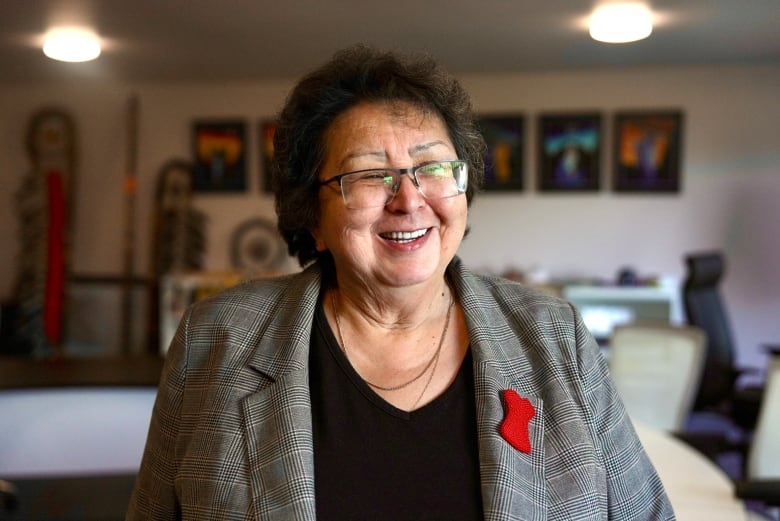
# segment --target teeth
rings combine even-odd
[[[423,236],[427,231],[426,229],[423,229],[410,232],[390,232],[382,235],[388,239],[398,241],[410,241],[418,238]]]

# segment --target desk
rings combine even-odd
[[[635,428],[666,489],[669,498],[675,511],[678,521],[743,521],[747,519],[744,505],[735,497],[733,482],[717,466],[693,448],[669,434],[636,422]]]
[[[0,356],[0,389],[47,388],[105,386],[126,386],[157,387],[164,362],[164,358],[160,356],[140,356],[89,358],[66,357],[57,359],[38,359],[26,356]]]
[[[682,324],[685,320],[679,287],[674,283],[668,283],[658,286],[625,286],[565,285],[562,290],[562,297],[576,306],[582,315],[587,327],[596,338],[603,341],[607,339],[615,325],[637,321],[658,321],[675,324]]]

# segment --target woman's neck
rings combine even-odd
[[[367,326],[393,331],[407,329],[412,330],[422,327],[430,321],[437,322],[446,314],[448,303],[455,296],[443,276],[437,284],[431,282],[413,287],[380,288],[361,285],[340,284],[329,290],[335,293],[333,297],[341,315],[351,322],[356,326],[362,321]]]

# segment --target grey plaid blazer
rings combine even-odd
[[[298,274],[277,279],[250,281],[193,305],[185,314],[167,355],[143,459],[126,519],[314,520],[315,500],[312,433],[307,363],[312,322],[320,290],[320,271],[315,265]],[[485,520],[638,520],[675,519],[659,478],[643,450],[619,400],[597,346],[571,305],[507,280],[473,275],[455,258],[448,270],[466,315],[473,354],[482,492]],[[532,450],[528,454],[515,450],[497,431],[505,412],[499,393],[509,388],[531,401],[537,412],[529,427]]]

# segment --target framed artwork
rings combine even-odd
[[[620,192],[679,192],[681,183],[680,176],[682,124],[682,115],[680,111],[620,112],[615,115],[614,127],[615,137],[613,190]]]
[[[602,137],[601,115],[596,113],[544,114],[539,116],[538,125],[538,190],[545,191],[567,192],[574,191],[594,191],[600,189],[600,161]]]
[[[193,190],[201,192],[221,192],[242,191],[246,190],[246,135],[245,124],[240,121],[195,121],[193,125],[193,146],[195,159],[193,163]]]
[[[508,115],[506,116],[479,116],[478,121],[478,126],[485,139],[487,146],[485,158],[485,173],[483,185],[483,191],[518,191],[524,188],[523,178],[524,152],[524,117],[520,115]]]
[[[274,138],[276,127],[276,120],[266,120],[260,122],[258,135],[259,139],[260,160],[261,162],[260,168],[261,174],[260,184],[262,191],[269,194],[273,192],[271,170],[272,161],[274,156]]]

